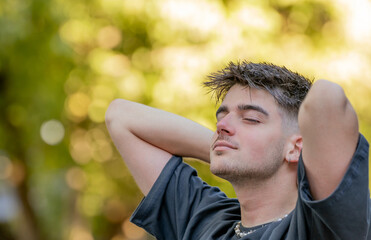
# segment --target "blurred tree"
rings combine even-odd
[[[351,5],[341,0],[327,1],[270,0],[256,1],[230,0],[108,0],[77,1],[67,0],[5,0],[0,2],[0,106],[2,115],[0,121],[0,239],[67,239],[71,240],[110,239],[148,239],[148,235],[127,221],[142,197],[125,165],[112,144],[104,124],[104,113],[109,103],[115,98],[120,97],[168,110],[192,119],[213,129],[216,105],[200,86],[207,73],[218,69],[230,60],[247,59],[254,61],[269,61],[286,66],[314,78],[321,77],[337,81],[345,87],[360,116],[361,131],[371,140],[371,116],[369,112],[371,91],[369,64],[371,60],[370,44],[367,40],[370,35],[371,18],[367,14],[371,4],[365,0]],[[196,167],[204,180],[213,185],[218,185],[231,197],[234,193],[229,184],[209,174],[205,164],[189,159],[189,163]],[[9,208],[9,200],[1,202],[2,198],[11,200],[13,208]],[[6,214],[1,209],[13,209]]]
[[[39,136],[40,127],[43,121],[52,118],[60,119],[65,95],[63,87],[66,76],[72,65],[72,54],[65,55],[57,51],[56,46],[62,45],[58,36],[59,21],[53,18],[50,9],[53,3],[48,1],[5,1],[1,2],[0,41],[1,47],[0,54],[1,95],[0,108],[4,115],[1,119],[1,140],[0,148],[5,150],[12,162],[13,175],[9,177],[10,184],[16,188],[21,210],[20,220],[14,223],[14,228],[24,230],[23,232],[16,230],[18,238],[27,239],[47,239],[48,233],[44,224],[50,222],[50,215],[56,218],[51,222],[61,231],[61,209],[54,205],[62,203],[62,195],[49,203],[51,195],[60,194],[56,192],[47,192],[46,186],[59,180],[50,175],[48,181],[44,182],[47,175],[63,166],[70,158],[66,148],[62,146],[51,149],[44,145]],[[37,211],[42,207],[44,211]],[[51,154],[56,156],[51,158]]]

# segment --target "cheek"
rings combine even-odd
[[[259,157],[264,151],[265,146],[266,148],[266,141],[264,137],[261,133],[251,131],[250,133],[245,135],[241,140],[240,142],[241,150],[247,152],[246,154],[247,154],[253,157]]]
[[[271,148],[275,148],[281,138],[279,137],[281,136],[277,131],[277,129],[264,129],[267,131],[250,131],[248,135],[247,133],[243,139],[241,139],[243,145],[245,149],[249,149],[249,154],[258,158],[265,155],[265,153],[269,152]]]

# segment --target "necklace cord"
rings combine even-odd
[[[257,230],[269,225],[274,222],[279,222],[281,221],[289,215],[287,213],[284,217],[280,218],[277,219],[271,222],[260,225],[250,228],[250,230],[246,231],[241,230],[245,227],[243,227],[241,221],[237,222],[237,223],[234,229],[235,233],[238,238],[241,238],[254,232]]]

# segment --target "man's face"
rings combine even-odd
[[[240,85],[234,85],[228,92],[216,114],[217,118],[217,128],[212,141],[210,152],[210,169],[214,174],[232,182],[244,179],[265,179],[270,177],[276,173],[284,161],[284,139],[282,131],[282,119],[279,113],[278,106],[273,97],[267,91],[255,89],[247,88]]]

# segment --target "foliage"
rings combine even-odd
[[[254,1],[232,0],[94,0],[88,1],[58,0],[5,0],[0,2],[0,105],[2,115],[0,124],[0,239],[147,239],[146,235],[128,222],[129,217],[142,197],[111,141],[104,126],[104,113],[109,103],[116,98],[125,98],[174,112],[199,122],[213,130],[216,105],[200,84],[207,74],[224,66],[229,60],[248,59],[252,61],[267,61],[282,65],[316,79],[320,77],[339,82],[345,88],[359,115],[361,131],[369,140],[371,135],[370,95],[371,90],[369,65],[371,61],[370,42],[371,30],[370,3],[365,0],[353,4],[340,0],[326,1],[270,0]],[[235,195],[228,184],[208,174],[207,166],[190,160],[209,184],[220,186],[230,197]]]

